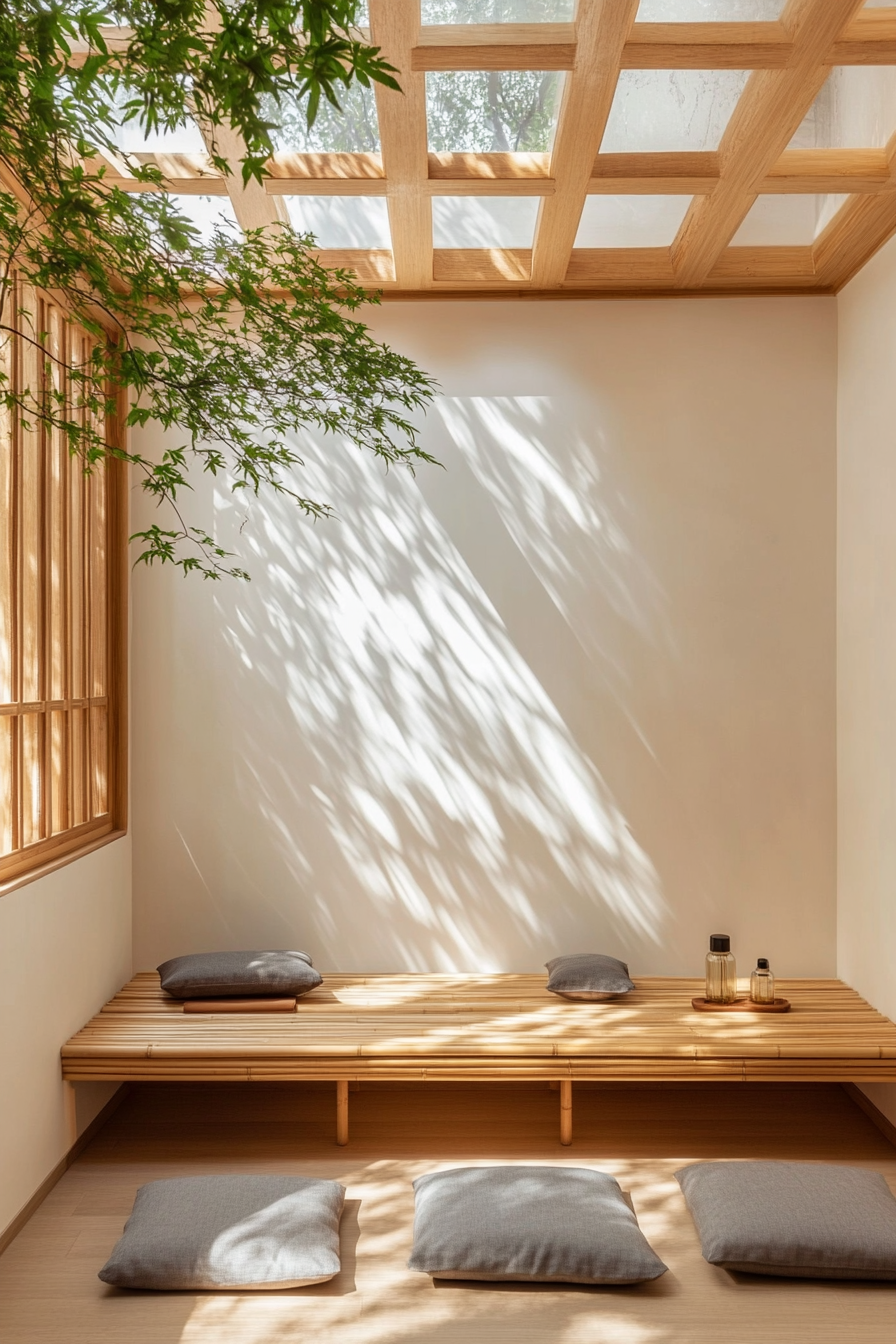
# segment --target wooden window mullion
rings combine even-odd
[[[7,478],[0,485],[0,583],[9,569],[8,627],[4,636],[10,646],[10,682],[0,686],[5,711],[0,717],[5,815],[0,809],[0,885],[61,856],[67,856],[113,832],[122,823],[127,807],[114,782],[126,777],[122,765],[110,755],[125,749],[117,698],[123,694],[123,599],[120,473],[102,462],[86,477],[81,459],[72,458],[60,432],[37,423],[26,411],[27,430],[14,414],[0,428],[8,458]],[[19,285],[12,307],[17,330],[8,350],[13,388],[53,400],[53,407],[88,424],[88,408],[76,406],[77,384],[65,372],[72,361],[83,364],[92,349],[92,340],[48,300]],[[110,446],[117,431],[110,422],[106,427]],[[43,352],[32,343],[42,333]]]

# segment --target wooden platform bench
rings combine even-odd
[[[560,1143],[571,1144],[573,1085],[576,1081],[776,1081],[837,1082],[896,1081],[896,1026],[840,980],[779,980],[778,992],[792,1002],[792,1011],[779,1015],[694,1012],[690,1000],[702,993],[702,981],[674,978],[641,978],[626,998],[598,1003],[573,1003],[548,993],[544,975],[326,974],[322,986],[298,1000],[294,1013],[191,1015],[162,991],[155,971],[136,975],[62,1050],[63,1077],[70,1081],[333,1081],[336,1086],[336,1143],[348,1143],[349,1084],[364,1080],[545,1081],[559,1086]]]

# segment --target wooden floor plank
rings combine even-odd
[[[745,1344],[891,1344],[896,1306],[896,1285],[777,1280],[731,1275],[707,1265],[672,1173],[691,1160],[766,1158],[848,1163],[881,1171],[896,1193],[896,1151],[838,1086],[773,1084],[582,1085],[578,1094],[575,1150],[560,1148],[556,1131],[556,1095],[544,1084],[406,1086],[363,1083],[353,1098],[353,1147],[342,1151],[332,1144],[332,1087],[324,1084],[138,1084],[0,1259],[0,1337],[12,1344],[302,1344],[580,1344],[716,1344],[720,1336]],[[443,1165],[511,1162],[583,1164],[613,1173],[630,1194],[643,1230],[670,1269],[663,1278],[643,1287],[596,1289],[577,1286],[436,1284],[405,1268],[412,1241],[413,1178]],[[154,1178],[222,1172],[284,1172],[341,1180],[349,1191],[342,1231],[342,1272],[330,1284],[280,1293],[167,1294],[118,1292],[102,1285],[95,1275],[121,1231],[138,1186]]]

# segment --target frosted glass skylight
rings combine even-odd
[[[229,196],[215,196],[169,193],[169,199],[179,212],[187,216],[198,230],[200,241],[206,244],[210,243],[212,231],[215,226],[230,228],[238,238],[241,234]]]
[[[547,152],[552,146],[563,76],[558,72],[516,71],[451,71],[426,74],[426,95],[429,149],[436,152],[491,152],[510,151]]]
[[[731,246],[788,246],[811,245],[849,197],[842,195],[777,194],[763,194],[758,197],[731,242]]]
[[[197,124],[193,121],[172,131],[158,131],[146,134],[137,118],[120,124],[114,137],[117,147],[127,153],[206,153],[206,146]],[[128,102],[130,95],[125,91],[121,92],[119,103],[122,107]]]
[[[486,24],[509,23],[567,22],[574,18],[575,0],[421,0],[421,21],[423,25],[436,25],[469,23]]]
[[[791,141],[791,148],[882,148],[896,129],[896,68],[881,66],[834,67],[804,120]]]
[[[574,245],[578,248],[662,247],[672,244],[692,199],[690,195],[601,195],[587,196]]]
[[[295,195],[284,197],[292,226],[297,232],[314,234],[319,247],[326,249],[391,249],[387,204],[385,197],[361,196],[356,197]]]
[[[479,197],[471,196],[453,197],[437,196],[432,199],[433,217],[433,243],[436,248],[480,249],[485,248],[531,248],[533,240],[539,197]]]
[[[600,153],[697,151],[716,150],[747,80],[750,72],[737,70],[621,70]]]
[[[326,99],[322,99],[314,125],[309,129],[307,125],[306,101],[286,100],[280,103],[268,95],[262,102],[262,112],[266,119],[278,125],[271,133],[275,150],[299,152],[378,152],[380,148],[378,122],[373,90],[353,81],[344,92],[340,92],[340,110],[335,109]]]
[[[774,21],[778,19],[787,0],[642,0],[636,18],[638,22],[707,22],[744,21],[749,22]]]

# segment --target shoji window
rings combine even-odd
[[[124,827],[124,574],[123,482],[119,465],[99,465],[86,474],[81,460],[71,457],[65,431],[46,431],[0,404],[0,884],[91,844]],[[16,326],[18,334],[0,331],[0,359],[13,387],[65,394],[67,415],[80,415],[65,369],[85,360],[93,342],[57,306],[21,289],[4,307],[4,326]]]

